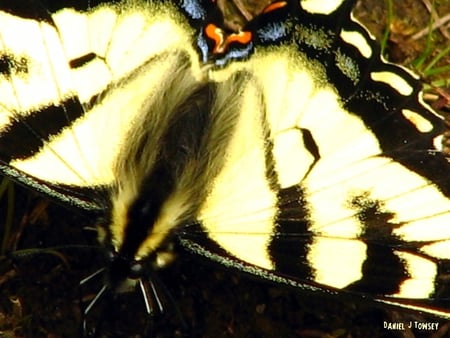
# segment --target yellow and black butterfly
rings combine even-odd
[[[36,0],[1,0],[0,5],[0,173],[93,218],[107,257],[106,266],[85,281],[102,276],[103,287],[89,307],[132,281],[141,288],[148,314],[160,308],[156,273],[171,264],[177,247],[227,267],[276,283],[319,294],[354,297],[381,304],[417,311],[450,319],[448,284],[445,279],[450,255],[450,165],[440,150],[444,121],[422,101],[419,79],[407,70],[383,60],[374,38],[351,15],[355,0],[253,1],[186,0],[174,1],[130,0],[84,4],[50,3],[43,5]]]

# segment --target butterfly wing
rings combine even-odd
[[[225,265],[277,282],[315,291],[334,292],[342,290],[354,293],[375,295],[375,300],[420,310],[448,317],[448,310],[434,310],[429,304],[439,305],[447,296],[441,274],[450,255],[449,229],[447,225],[450,219],[448,161],[438,149],[444,121],[421,100],[420,83],[416,77],[401,67],[385,62],[375,41],[362,26],[350,18],[349,1],[341,1],[331,8],[311,7],[305,2],[295,17],[299,20],[285,27],[285,42],[294,37],[294,43],[276,49],[260,48],[246,65],[254,76],[240,105],[241,127],[231,144],[231,158],[219,176],[200,214],[200,226],[193,231],[189,227],[180,234],[182,244],[189,250]],[[421,299],[426,301],[415,303],[404,299]]]
[[[153,94],[152,90],[172,65],[167,50],[179,48],[185,38],[178,28],[170,8],[162,11],[155,5],[146,7],[146,11],[140,11],[135,7],[101,5],[83,12],[72,9],[62,9],[52,14],[43,9],[37,2],[31,0],[29,6],[8,2],[2,5],[0,31],[2,70],[0,78],[1,84],[0,158],[2,172],[18,181],[58,200],[84,209],[99,211],[108,206],[108,191],[115,179],[114,161],[124,142],[124,138],[137,114],[141,113],[146,100]],[[157,9],[159,21],[154,20]],[[112,95],[119,90],[121,95]]]

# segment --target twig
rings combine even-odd
[[[450,21],[450,14],[445,15],[441,18],[439,18],[433,7],[430,3],[429,0],[422,0],[425,6],[432,16],[434,22],[431,28],[431,30],[439,29],[441,33],[445,38],[450,39],[450,35],[447,30],[446,24]],[[415,34],[411,37],[412,40],[416,40],[421,38],[430,32],[429,27],[427,27]]]

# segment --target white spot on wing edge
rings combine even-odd
[[[342,288],[362,278],[362,265],[366,258],[366,245],[361,241],[348,239],[319,237],[315,237],[314,242],[310,245],[307,258],[313,269],[315,282],[338,288]]]
[[[429,132],[433,130],[433,126],[427,119],[423,117],[418,113],[415,112],[408,109],[402,109],[401,111],[404,117],[414,124],[419,131],[423,133],[425,133]]]
[[[444,150],[443,145],[444,136],[442,135],[437,135],[433,140],[433,145],[436,150],[442,152]]]
[[[370,45],[368,44],[367,40],[360,32],[356,31],[348,31],[342,30],[340,35],[343,40],[349,44],[350,44],[357,48],[364,57],[368,59],[372,56],[372,49]]]
[[[335,11],[343,2],[343,0],[323,0],[319,1],[315,0],[305,0],[300,2],[301,5],[303,9],[310,13],[315,14],[324,14],[326,15],[331,13]]]
[[[370,72],[371,79],[375,81],[384,83],[388,85],[398,92],[402,95],[407,96],[412,94],[414,90],[412,86],[404,79],[396,73],[388,71],[383,71],[379,72]]]
[[[410,278],[404,281],[400,286],[400,291],[395,296],[403,298],[428,298],[434,291],[434,284],[437,273],[437,265],[429,260],[416,255],[404,252],[396,251],[395,253],[401,258],[405,265]]]

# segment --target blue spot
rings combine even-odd
[[[270,23],[263,27],[259,29],[258,29],[257,33],[261,41],[265,42],[270,41],[276,41],[286,36],[287,34],[287,29],[284,23]]]
[[[190,16],[193,19],[199,20],[202,19],[202,20],[206,18],[206,12],[198,0],[183,0],[182,4],[181,5],[182,7]]]
[[[209,50],[207,43],[204,37],[202,32],[201,32],[198,37],[197,41],[197,45],[199,48],[201,52],[202,56],[202,62],[206,64],[207,63]]]
[[[219,66],[223,66],[232,60],[240,60],[245,59],[249,55],[253,48],[253,44],[249,42],[244,49],[233,50],[227,53],[226,53],[224,57],[215,61],[215,64]]]

